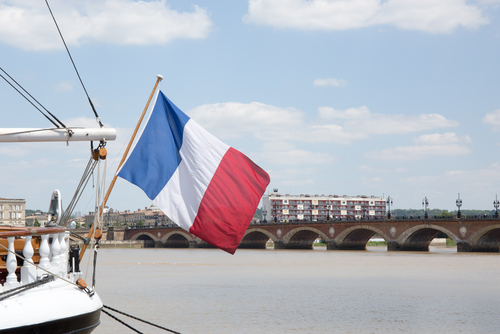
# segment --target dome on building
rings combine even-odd
[[[160,209],[154,204],[156,203],[152,203],[149,208],[150,210],[155,211],[160,211]]]

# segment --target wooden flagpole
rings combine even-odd
[[[113,188],[117,178],[117,174],[123,164],[134,141],[136,135],[139,129],[147,110],[156,90],[159,83],[164,77],[160,75],[157,75],[157,80],[151,93],[146,105],[138,122],[131,138],[115,174],[111,182],[104,199],[99,209],[98,217],[101,215]],[[87,236],[90,240],[94,232],[95,228],[95,219]],[[84,244],[80,252],[79,259],[82,259],[87,248],[87,244]]]

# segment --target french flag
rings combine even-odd
[[[229,253],[234,254],[252,219],[262,196],[270,180],[269,175],[242,153],[230,147],[206,131],[174,105],[163,93],[159,91],[152,111],[141,135],[132,151],[119,171],[118,175],[141,188],[152,201],[175,223],[192,234],[211,244]]]

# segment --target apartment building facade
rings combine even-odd
[[[0,198],[0,225],[21,226],[25,226],[25,211],[26,201],[23,199],[14,199]]]
[[[295,195],[283,195],[275,192],[264,195],[262,201],[263,221],[278,221],[283,222],[300,220],[307,221],[313,221],[357,219],[383,219],[386,215],[386,200],[381,197],[360,195],[356,196],[320,195],[311,195],[307,194]]]

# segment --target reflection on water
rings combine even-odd
[[[387,252],[385,247],[368,247],[368,251],[328,251],[318,248],[313,251],[289,250],[239,250],[232,256],[215,249],[99,249],[97,276],[97,290],[105,304],[183,333],[388,333],[496,333],[499,327],[500,295],[497,282],[500,276],[500,255],[481,253],[456,253],[456,248],[431,247],[430,252]],[[102,313],[101,324],[93,333],[133,333]],[[124,318],[129,324],[146,333],[166,333],[161,331]]]

